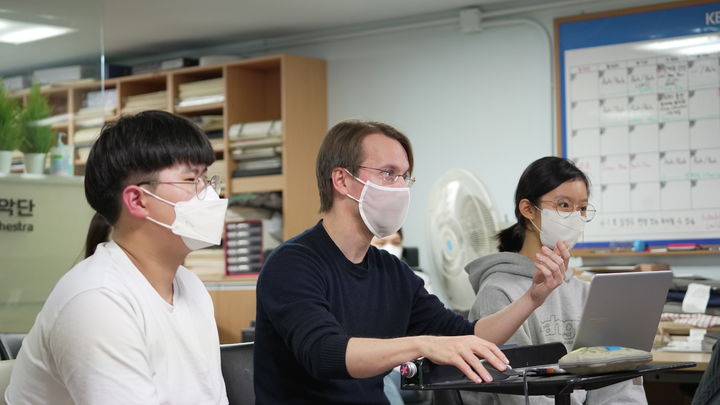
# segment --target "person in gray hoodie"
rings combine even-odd
[[[515,195],[515,214],[517,223],[497,234],[499,253],[478,258],[465,267],[472,286],[477,295],[469,314],[469,319],[480,319],[496,312],[510,304],[524,293],[532,282],[537,254],[543,246],[554,248],[561,243],[567,243],[571,248],[583,232],[585,223],[593,219],[596,210],[588,202],[589,181],[585,174],[567,159],[556,157],[544,157],[530,164],[522,174]],[[542,306],[538,307],[507,342],[507,344],[534,345],[560,341],[571,349],[589,287],[588,283],[573,278],[569,269],[565,282],[548,297]],[[632,380],[591,391],[576,390],[571,397],[572,404],[648,404],[641,381]],[[463,391],[462,396],[465,404],[525,404],[524,396]],[[529,398],[531,404],[553,404],[554,399],[541,396],[534,396]]]

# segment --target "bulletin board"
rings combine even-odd
[[[658,245],[686,242],[705,244],[720,244],[720,1],[692,1],[555,19],[556,81],[558,85],[558,154],[573,160],[588,176],[591,182],[590,200],[597,210],[597,217],[587,224],[584,239],[578,246],[588,248],[609,246],[617,242],[641,240]]]

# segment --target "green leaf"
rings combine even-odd
[[[37,121],[51,116],[52,109],[49,105],[47,96],[41,94],[39,83],[34,83],[31,89],[25,106],[21,114],[20,124],[22,137],[20,149],[23,153],[47,153],[52,148],[54,139],[54,133],[50,125],[38,125]]]
[[[19,129],[19,115],[21,110],[17,99],[11,98],[4,86],[0,77],[0,150],[11,151],[18,149],[21,143],[21,135]]]

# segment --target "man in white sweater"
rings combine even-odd
[[[186,119],[158,110],[121,118],[105,127],[92,149],[86,167],[85,188],[87,200],[96,211],[88,235],[85,260],[73,267],[55,286],[24,341],[15,364],[5,399],[9,405],[42,404],[143,404],[228,404],[221,372],[218,336],[210,297],[201,281],[181,265],[186,255],[192,250],[219,243],[227,201],[220,199],[214,189],[217,179],[205,179],[206,168],[214,161],[214,153],[204,133]]]

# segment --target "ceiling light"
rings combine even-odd
[[[30,42],[49,38],[66,34],[75,31],[75,29],[65,27],[43,24],[38,24],[22,22],[5,19],[0,19],[0,42],[3,42],[17,45]]]

